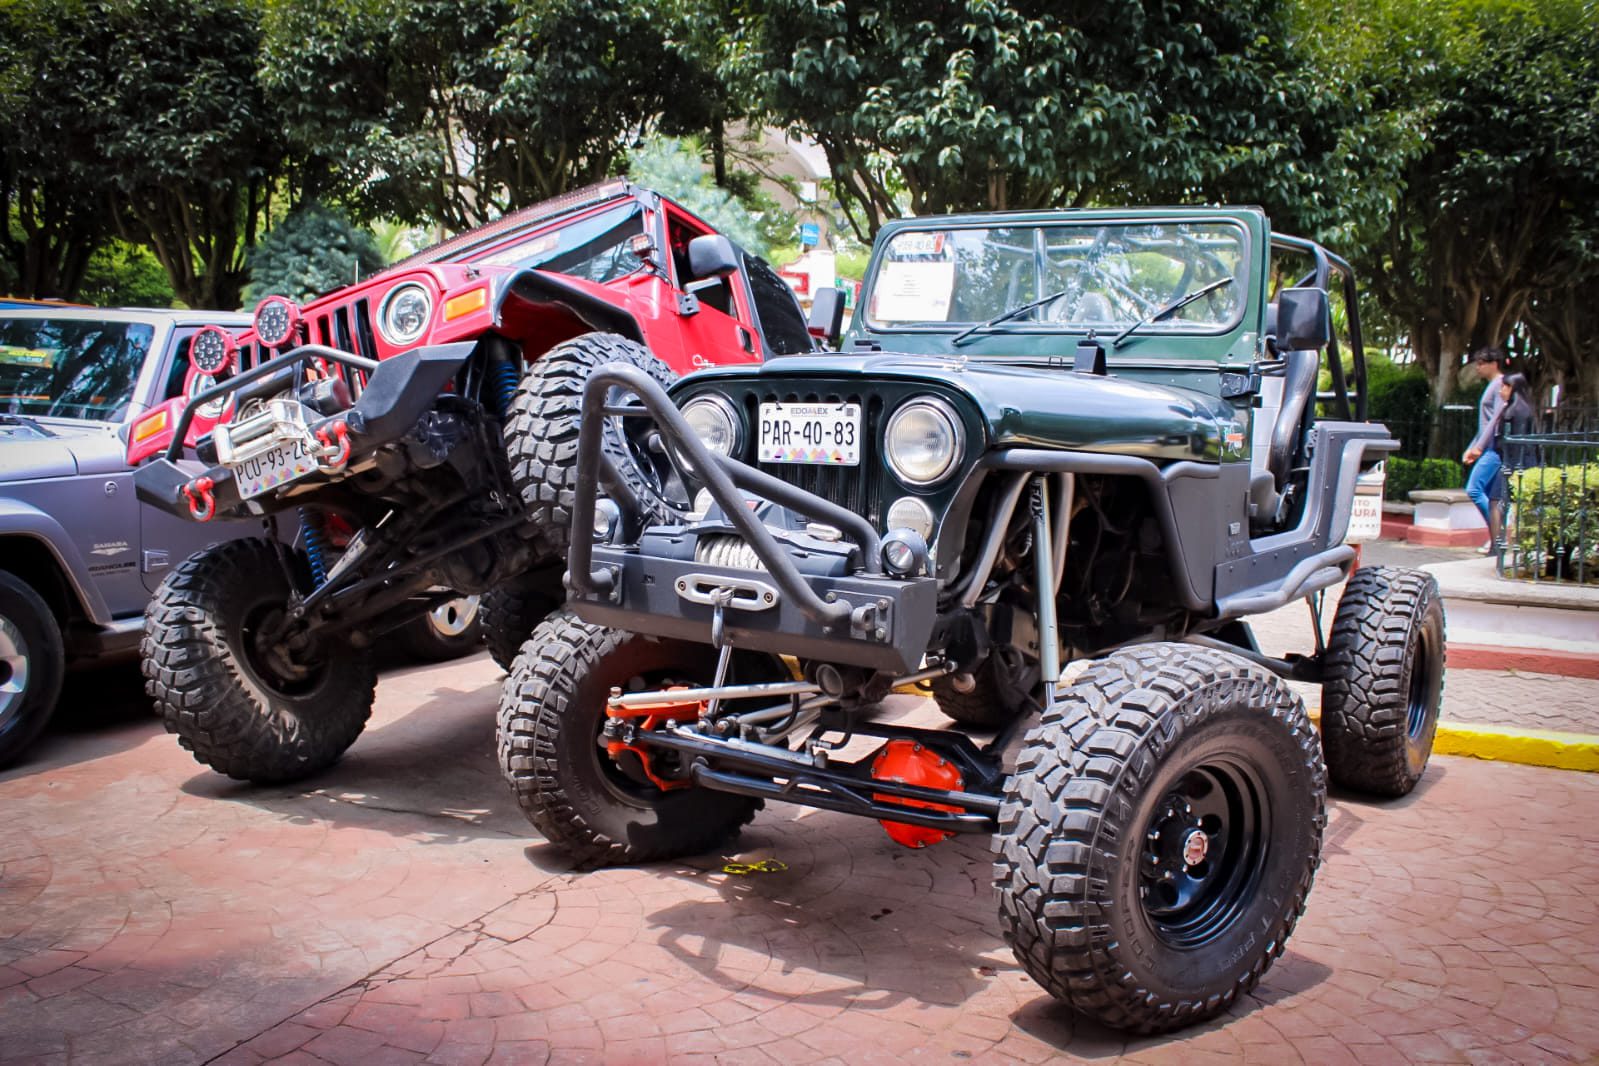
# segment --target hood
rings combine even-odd
[[[0,415],[0,481],[15,481],[79,475],[97,475],[118,473],[126,469],[125,447],[117,433],[118,425],[114,423],[8,415]]]
[[[886,354],[832,355],[775,358],[756,367],[701,371],[685,379],[701,385],[716,377],[755,377],[764,383],[798,378],[923,380],[962,393],[979,408],[993,447],[1041,447],[1135,455],[1158,459],[1220,459],[1227,435],[1239,435],[1234,408],[1218,397],[1193,389],[1113,375],[1101,376],[1073,372],[1068,364]]]

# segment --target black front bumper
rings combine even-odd
[[[636,396],[659,430],[670,452],[685,457],[718,506],[704,522],[642,529],[642,507],[602,447],[602,418],[585,418],[580,431],[573,529],[593,530],[597,496],[602,486],[622,513],[609,544],[574,536],[568,559],[569,605],[585,621],[649,635],[713,644],[718,599],[723,599],[722,634],[733,647],[864,667],[897,675],[915,671],[924,656],[936,617],[937,581],[930,577],[895,578],[882,572],[879,536],[861,516],[737,461],[713,455],[701,444],[658,383],[634,368],[614,364],[599,368],[586,384],[584,411],[603,410],[609,390],[618,387]],[[699,548],[711,537],[743,542],[743,565],[720,565]],[[804,533],[804,522],[766,523],[786,512],[829,527],[845,537],[828,548]]]
[[[184,490],[207,478],[214,508],[209,517],[245,517],[247,513],[264,514],[278,509],[277,492],[270,490],[255,499],[256,507],[247,512],[230,468],[221,464],[208,465],[180,458],[194,412],[205,402],[232,394],[235,411],[242,410],[246,402],[297,390],[310,360],[319,359],[370,373],[365,388],[350,408],[325,417],[308,409],[307,427],[313,432],[342,422],[347,427],[351,457],[337,471],[312,473],[290,484],[297,495],[311,485],[343,477],[360,459],[409,432],[433,404],[473,350],[471,342],[419,348],[379,362],[320,346],[309,345],[290,351],[193,397],[178,420],[167,452],[134,470],[134,483],[139,500],[182,518],[193,518],[190,495]]]

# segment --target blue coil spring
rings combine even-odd
[[[513,363],[500,363],[493,368],[494,383],[499,395],[500,405],[500,414],[503,418],[509,415],[514,397],[520,378],[517,366]]]
[[[326,546],[320,526],[319,518],[315,518],[304,508],[299,508],[301,537],[310,568],[314,586],[319,588],[326,583],[328,574],[323,554]]]

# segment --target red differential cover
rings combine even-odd
[[[957,767],[932,749],[910,739],[894,739],[886,743],[873,761],[871,774],[875,780],[953,791],[963,790],[963,778]],[[921,848],[944,840],[954,834],[942,830],[883,820],[881,824],[893,840],[906,847]],[[950,805],[874,793],[873,801],[957,813],[963,808]]]

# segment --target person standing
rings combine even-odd
[[[1483,551],[1492,551],[1499,541],[1501,512],[1498,503],[1498,476],[1502,466],[1502,461],[1497,449],[1498,416],[1505,403],[1501,388],[1503,375],[1500,366],[1504,354],[1498,346],[1489,346],[1473,351],[1471,358],[1477,373],[1486,383],[1479,404],[1478,432],[1462,456],[1463,463],[1474,466],[1464,489],[1488,525],[1490,539]]]

